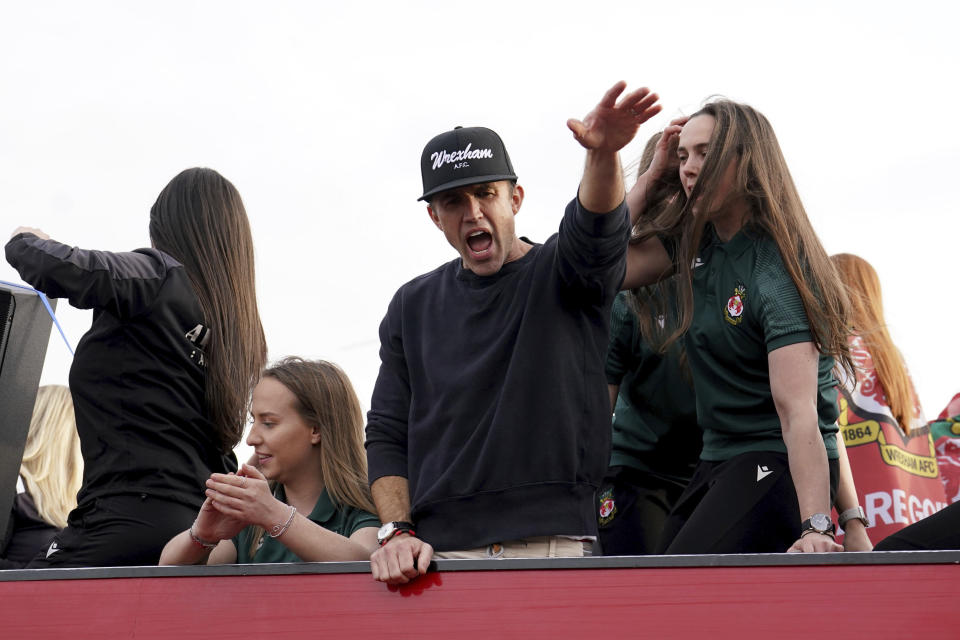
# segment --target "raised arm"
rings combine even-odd
[[[567,123],[577,140],[587,151],[586,165],[580,186],[579,199],[585,209],[602,214],[611,211],[623,201],[625,192],[618,152],[632,140],[641,124],[660,111],[661,107],[656,103],[658,96],[645,88],[638,89],[618,99],[627,85],[622,80],[609,89],[595,108],[582,120],[570,119]]]
[[[57,242],[38,230],[21,227],[7,243],[5,249],[6,259],[18,272],[23,280],[52,298],[67,298],[72,306],[85,309],[92,308],[106,309],[118,317],[131,317],[149,305],[164,282],[168,269],[175,264],[158,251],[147,249],[134,252],[116,253],[81,249]]]
[[[787,450],[790,472],[797,493],[801,520],[805,520],[816,513],[829,514],[831,510],[829,480],[829,470],[825,446],[819,430],[817,408],[818,352],[813,342],[800,342],[777,348],[769,353],[768,360],[771,390]],[[790,547],[789,551],[810,552],[842,551],[842,547],[827,535],[814,532],[801,537]]]
[[[44,232],[38,228],[29,227],[25,226],[20,226],[14,230],[10,238],[11,239],[22,233],[29,233],[34,235],[43,240],[49,239],[49,235]]]

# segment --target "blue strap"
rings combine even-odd
[[[30,287],[25,286],[0,280],[0,284],[11,287],[17,288],[36,293],[45,307],[53,322],[57,328],[64,341],[69,352],[74,356],[74,352],[61,326],[56,317],[47,297],[44,293]]]

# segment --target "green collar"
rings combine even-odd
[[[746,250],[754,245],[759,236],[756,231],[749,229],[745,224],[728,242],[723,242],[719,237],[713,224],[711,222],[709,229],[710,244],[715,248],[719,248],[732,257],[736,257],[744,253]]]

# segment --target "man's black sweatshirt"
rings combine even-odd
[[[463,267],[459,258],[403,285],[393,297],[380,329],[382,363],[368,414],[367,445],[370,483],[386,475],[407,477],[417,535],[439,551],[468,549],[499,541],[546,535],[596,536],[595,492],[609,463],[611,430],[609,401],[604,370],[610,309],[624,275],[629,223],[625,204],[603,215],[584,210],[576,199],[567,206],[559,232],[491,276],[478,276]]]

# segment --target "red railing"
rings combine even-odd
[[[158,567],[0,572],[0,622],[3,638],[41,640],[46,638],[227,639],[360,638],[699,638],[775,639],[784,638],[960,638],[960,552],[918,552],[802,556],[784,555],[462,561],[439,561],[435,571],[399,589],[373,582],[364,563],[318,563],[208,567]]]

